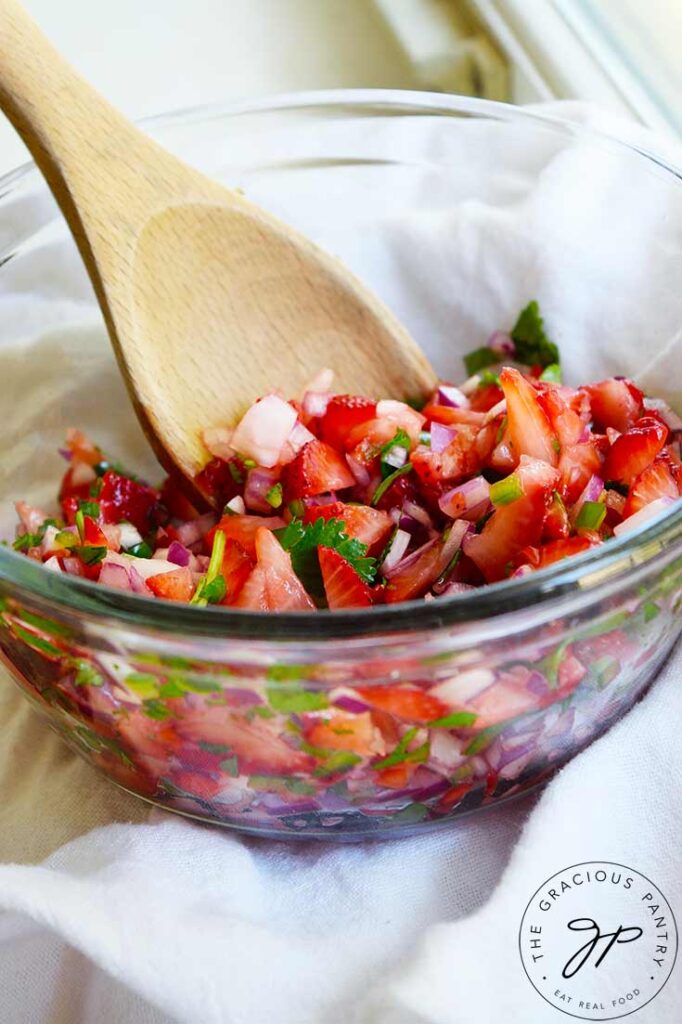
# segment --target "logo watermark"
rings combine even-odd
[[[671,907],[657,886],[640,872],[620,864],[604,861],[593,861],[567,867],[543,883],[531,898],[524,913],[519,932],[519,949],[526,974],[537,992],[550,1004],[570,1016],[589,1021],[615,1020],[635,1012],[652,1000],[663,988],[674,967],[678,945],[677,926]]]

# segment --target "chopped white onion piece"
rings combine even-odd
[[[677,504],[679,500],[670,496],[664,496],[649,503],[640,510],[613,528],[614,535],[620,536],[647,524],[653,519],[671,510],[672,507]]]

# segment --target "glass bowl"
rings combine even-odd
[[[681,629],[682,511],[677,508],[645,529],[542,571],[461,595],[366,610],[272,615],[165,603],[59,576],[6,548],[0,549],[0,650],[14,681],[72,748],[124,789],[170,810],[251,833],[277,837],[372,838],[411,833],[509,799],[546,779],[625,712],[644,693]],[[637,246],[609,206],[589,210],[593,236],[584,251],[544,166],[549,156],[582,160],[588,154],[679,225],[682,197],[678,174],[647,153],[575,125],[502,105],[427,94],[352,92],[302,95],[246,105],[191,111],[150,120],[145,128],[192,164],[247,193],[344,258],[395,309],[444,374],[457,374],[459,355],[505,323],[494,286],[485,302],[461,288],[442,309],[409,246],[388,251],[374,223],[397,233],[407,217],[447,225],[448,211],[490,204],[500,214],[523,203],[540,178],[546,187],[544,242],[576,274],[595,278],[595,306],[608,302],[598,275],[616,240],[623,267]],[[11,368],[14,394],[3,393],[5,452],[0,469],[0,497],[6,510],[12,497],[48,501],[61,469],[54,452],[68,424],[90,427],[124,459],[138,437],[91,290],[59,213],[34,167],[25,166],[0,181],[0,308],[4,311],[0,369]],[[431,231],[430,244],[463,280],[473,247],[482,268],[498,236],[471,232],[466,245],[451,245],[448,230]],[[663,244],[652,255],[670,319],[682,319],[676,248]],[[558,333],[584,337],[583,350],[563,349],[574,383],[591,379],[595,334],[557,319]],[[654,288],[649,296],[652,350],[666,329]],[[46,314],[52,327],[35,363],[25,345],[44,328]],[[540,294],[521,294],[517,309],[532,297],[552,303],[553,275]],[[610,302],[627,317],[628,288]],[[82,369],[78,386],[69,391],[70,366]],[[456,352],[442,343],[448,333],[459,339]],[[623,372],[615,345],[610,372]],[[434,723],[431,706],[448,709]],[[397,273],[383,274],[388,258]]]

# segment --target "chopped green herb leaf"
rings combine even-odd
[[[106,556],[108,549],[106,546],[81,545],[74,548],[75,553],[79,556],[82,562],[86,565],[93,565],[101,563]]]
[[[244,478],[243,474],[236,463],[230,460],[227,464],[231,476],[235,483],[239,484],[243,483]]]
[[[429,745],[428,741],[412,751],[408,749],[418,730],[416,726],[406,732],[392,752],[386,757],[372,764],[372,768],[376,770],[380,770],[400,764],[407,763],[420,763],[428,759],[429,753]]]
[[[88,516],[96,520],[100,514],[100,506],[98,502],[81,500],[79,503],[78,510]]]
[[[463,360],[467,374],[470,377],[476,374],[480,371],[488,367],[496,364],[500,362],[500,356],[490,348],[484,346],[473,351],[464,356]]]
[[[210,603],[219,603],[225,597],[226,587],[224,578],[220,572],[222,565],[226,542],[226,534],[221,530],[215,531],[212,550],[208,568],[205,575],[200,581],[189,603],[202,606]]]
[[[155,675],[149,673],[131,672],[125,678],[125,684],[135,693],[144,700],[153,699],[158,698],[160,689],[160,679]]]
[[[537,301],[533,300],[523,309],[510,333],[516,347],[516,357],[520,363],[530,366],[536,364],[545,367],[561,363],[557,346],[548,339],[544,329],[544,324]]]
[[[335,519],[326,520],[320,517],[314,523],[305,525],[298,519],[293,519],[285,529],[274,531],[282,547],[290,553],[294,570],[308,592],[317,600],[325,598],[317,552],[318,546],[330,547],[337,551],[356,571],[365,582],[372,584],[376,571],[376,560],[366,556],[367,546],[356,539],[349,538],[345,532],[345,525],[342,521]]]
[[[562,384],[562,371],[560,365],[557,363],[551,363],[545,367],[545,368],[539,379],[542,381],[558,384]]]
[[[88,686],[101,687],[104,682],[102,675],[88,662],[83,659],[76,659],[74,663],[75,674],[74,679],[75,686]]]
[[[141,541],[128,548],[124,549],[126,553],[139,558],[151,558],[153,554],[151,546],[145,541]]]
[[[30,548],[39,546],[42,539],[38,533],[24,533],[15,539],[12,546],[15,551],[28,551]]]
[[[413,470],[413,463],[409,462],[397,469],[381,481],[376,490],[371,500],[371,505],[375,507],[396,479]]]
[[[329,706],[328,698],[324,692],[311,690],[305,690],[297,681],[286,684],[266,687],[266,694],[268,701],[273,709],[281,714],[299,713],[323,709]]]
[[[233,754],[233,756],[225,759],[220,762],[219,767],[231,777],[237,777],[239,774],[239,770],[237,758]]]
[[[479,372],[479,386],[499,386],[500,382],[498,373],[486,368]]]

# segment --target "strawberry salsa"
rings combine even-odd
[[[466,357],[467,380],[457,385],[443,382],[419,409],[400,401],[334,393],[330,372],[322,372],[297,403],[272,392],[254,403],[234,429],[214,428],[203,437],[212,458],[196,479],[197,487],[224,510],[221,516],[200,513],[169,479],[158,490],[112,462],[78,430],[69,431],[63,455],[69,463],[59,493],[61,516],[52,517],[19,501],[20,524],[14,547],[53,571],[84,577],[108,586],[175,601],[272,611],[357,608],[418,598],[432,599],[538,570],[639,526],[677,501],[682,483],[680,448],[682,422],[663,401],[647,398],[631,380],[616,377],[576,388],[562,384],[558,350],[547,338],[536,302],[531,302],[509,333],[495,332],[487,345]]]
[[[255,403],[233,429],[215,428],[203,438],[212,457],[197,480],[197,490],[214,497],[222,515],[197,510],[170,480],[156,489],[115,463],[78,431],[69,432],[58,517],[20,503],[16,549],[54,572],[165,600],[269,611],[354,608],[421,598],[428,600],[533,572],[636,528],[675,503],[680,496],[682,423],[663,401],[647,399],[631,380],[614,378],[577,388],[562,385],[558,351],[546,336],[536,303],[529,304],[513,327],[467,357],[464,383],[442,383],[419,410],[402,402],[334,394],[329,373],[322,373],[297,403],[271,393]],[[640,696],[679,632],[682,568],[680,560],[634,577],[625,590],[533,626],[516,619],[516,630],[461,647],[442,629],[435,636],[353,652],[274,644],[261,654],[227,640],[219,655],[193,640],[167,653],[143,636],[117,633],[105,641],[0,590],[0,649],[21,685],[77,750],[125,788],[175,810],[262,834],[357,836],[408,830],[508,798],[541,781],[606,728]]]

